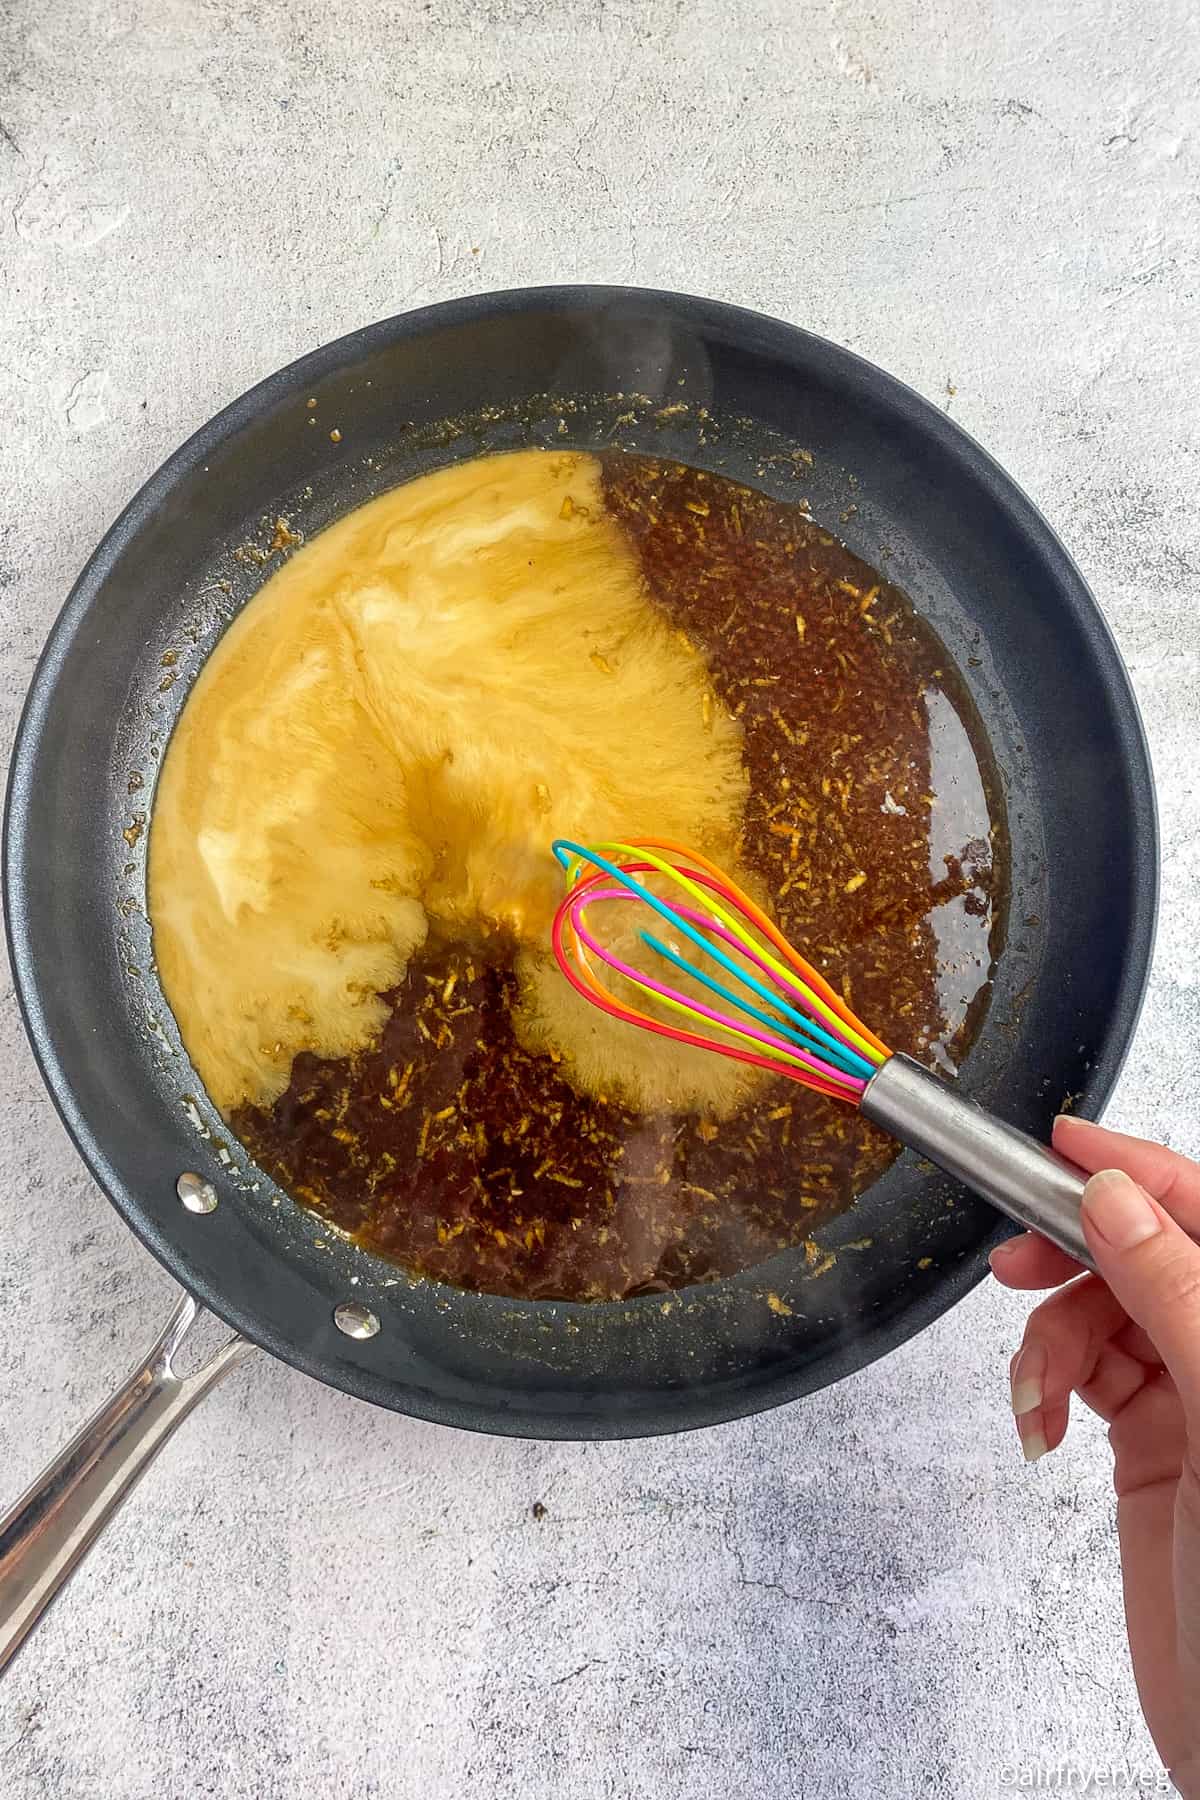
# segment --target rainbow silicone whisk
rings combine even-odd
[[[1021,1224],[1041,1232],[1083,1263],[1092,1263],[1078,1216],[1086,1174],[1045,1145],[984,1110],[906,1055],[890,1050],[731,878],[702,855],[663,838],[586,845],[560,838],[551,846],[566,875],[566,890],[552,924],[552,945],[559,968],[578,993],[609,1016],[651,1033],[756,1066],[847,1104],[969,1186]],[[613,946],[629,939],[643,948],[636,964]]]

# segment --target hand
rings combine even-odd
[[[1200,1166],[1160,1146],[1065,1116],[1057,1119],[1052,1142],[1061,1153],[1090,1173],[1082,1214],[1086,1238],[1100,1275],[1093,1275],[1044,1239],[1026,1232],[991,1253],[996,1278],[1013,1289],[1058,1289],[1033,1310],[1010,1370],[1013,1405],[1025,1455],[1031,1461],[1060,1445],[1066,1431],[1072,1392],[1110,1424],[1127,1630],[1140,1701],[1157,1749],[1186,1800],[1200,1798],[1200,1248],[1187,1233],[1200,1236]]]

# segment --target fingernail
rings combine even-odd
[[[1035,1462],[1047,1453],[1049,1448],[1043,1431],[1040,1426],[1027,1432],[1022,1431],[1021,1436],[1022,1449],[1025,1460],[1029,1463]]]
[[[1011,1371],[1011,1397],[1013,1413],[1018,1419],[1039,1409],[1043,1402],[1047,1355],[1045,1346],[1037,1340],[1021,1348]]]
[[[1056,1115],[1055,1123],[1066,1120],[1075,1125],[1083,1126],[1089,1129],[1097,1129],[1096,1122],[1069,1112],[1064,1112]]]
[[[1023,1240],[1025,1234],[1020,1234],[1005,1240],[994,1248],[989,1254],[989,1265],[994,1269],[998,1260],[1003,1261],[1009,1258],[1014,1250]]]
[[[1096,1232],[1115,1250],[1130,1250],[1161,1230],[1160,1218],[1143,1190],[1124,1172],[1110,1169],[1098,1172],[1087,1182],[1082,1203],[1083,1209]]]

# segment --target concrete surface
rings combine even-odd
[[[789,317],[861,350],[948,407],[1037,497],[1084,565],[1131,664],[1157,760],[1165,838],[1165,900],[1153,994],[1111,1118],[1200,1152],[1189,1048],[1200,1030],[1197,794],[1200,342],[1197,283],[1200,44],[1191,0],[542,0],[9,0],[0,11],[0,698],[6,742],[39,645],[84,555],[132,491],[182,437],[263,372],[353,325],[421,301],[524,282],[592,278],[702,290]],[[580,1448],[476,1440],[378,1414],[265,1362],[237,1375],[182,1432],[0,1690],[0,1789],[6,1800],[378,1797],[501,1796],[1000,1797],[1033,1765],[1153,1764],[1126,1665],[1104,1434],[1081,1419],[1062,1453],[1027,1471],[1006,1413],[1005,1366],[1024,1308],[989,1287],[887,1363],[801,1407],[685,1440]],[[0,1470],[13,1495],[141,1350],[169,1303],[170,1285],[89,1186],[39,1086],[7,987],[0,1012]]]

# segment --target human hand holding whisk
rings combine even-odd
[[[1139,1695],[1152,1736],[1178,1790],[1189,1800],[1200,1798],[1200,1243],[1200,1167],[1165,1148],[1067,1116],[1055,1121],[1052,1150],[988,1115],[908,1058],[891,1053],[737,886],[705,858],[663,839],[585,846],[559,839],[553,847],[568,880],[553,926],[553,950],[564,976],[591,1003],[634,1026],[772,1071],[852,1106],[968,1184],[1029,1229],[992,1252],[993,1273],[1009,1288],[1058,1290],[1033,1311],[1010,1373],[1013,1408],[1026,1458],[1032,1462],[1062,1443],[1073,1392],[1110,1425],[1128,1632]],[[649,968],[635,967],[606,944],[588,911],[615,903],[645,909],[648,928],[637,934],[654,955]]]
[[[1200,1795],[1200,1246],[1200,1166],[1162,1146],[1064,1115],[1054,1122],[1055,1147],[1089,1173],[1081,1215],[1095,1274],[1033,1232],[1014,1237],[991,1252],[992,1271],[1005,1286],[1021,1290],[1057,1290],[1032,1311],[1010,1373],[1013,1407],[1026,1457],[1034,1461],[1063,1442],[1073,1393],[1110,1426],[1127,1629],[1139,1696],[1154,1742],[1179,1792],[1191,1800]]]

